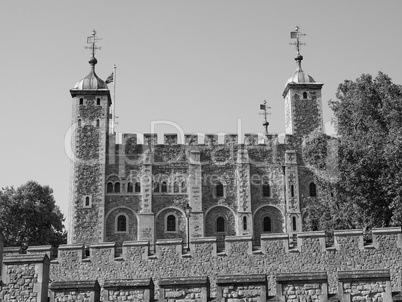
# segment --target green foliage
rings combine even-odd
[[[5,246],[19,246],[26,247],[29,245],[42,245],[46,244],[57,245],[66,241],[66,235],[63,224],[64,218],[52,195],[53,191],[49,186],[42,186],[33,181],[29,181],[16,189],[12,187],[7,187],[0,190],[0,230],[4,236]]]
[[[313,133],[307,140],[303,151],[305,160],[315,174],[322,193],[317,200],[306,200],[309,216],[308,229],[330,230],[344,228],[402,226],[402,87],[393,83],[387,75],[381,73],[374,79],[369,75],[363,75],[355,81],[346,81],[338,86],[337,99],[329,103],[337,122],[338,135],[337,139],[331,139],[322,134]],[[336,164],[337,179],[331,178],[330,174],[321,172],[328,170],[328,162],[333,169]],[[328,146],[331,141],[336,141],[337,151],[328,152]]]

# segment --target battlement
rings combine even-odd
[[[209,257],[223,257],[238,254],[258,255],[262,254],[273,256],[279,252],[288,254],[316,252],[330,253],[340,253],[351,250],[362,251],[367,250],[402,249],[402,231],[400,227],[392,227],[388,228],[374,228],[371,233],[372,240],[365,240],[366,234],[360,229],[335,231],[333,237],[329,237],[323,231],[303,232],[293,235],[285,233],[262,234],[258,245],[254,245],[255,241],[251,236],[227,236],[224,241],[224,250],[218,250],[218,244],[223,243],[215,237],[201,237],[190,240],[189,251],[187,245],[181,238],[163,239],[157,240],[155,246],[151,246],[148,241],[125,241],[120,248],[115,242],[108,242],[90,245],[88,250],[83,244],[61,245],[56,251],[51,245],[28,247],[26,253],[31,255],[38,254],[45,254],[55,263],[64,262],[73,252],[77,254],[76,260],[80,262],[97,261],[99,255],[108,255],[110,261],[116,261],[133,260],[133,256],[143,260],[161,258],[169,249],[171,256],[180,257],[196,257],[200,251],[207,252]],[[6,257],[20,254],[20,247],[4,247],[2,254]],[[58,257],[53,256],[58,254]]]
[[[402,248],[402,232],[400,227],[393,228],[381,228],[372,230],[372,240],[365,241],[363,230],[345,230],[335,231],[333,237],[326,236],[324,232],[319,231],[315,232],[305,232],[299,233],[294,236],[284,233],[279,233],[265,234],[261,235],[260,242],[258,246],[253,245],[253,240],[251,236],[227,236],[224,241],[224,250],[218,250],[218,244],[220,243],[216,237],[202,237],[191,240],[189,252],[187,249],[187,244],[184,244],[182,239],[162,239],[157,241],[154,247],[148,241],[124,242],[122,246],[122,253],[115,252],[119,249],[115,243],[103,243],[89,246],[90,256],[85,258],[85,250],[84,245],[63,245],[59,247],[59,261],[63,262],[62,258],[66,250],[75,251],[81,256],[76,259],[81,259],[81,261],[97,261],[96,257],[101,254],[109,254],[109,261],[115,260],[117,261],[132,260],[132,254],[143,260],[161,258],[168,249],[173,257],[192,257],[197,255],[199,251],[207,252],[209,257],[221,257],[230,256],[234,254],[240,254],[257,255],[262,254],[270,256],[275,256],[278,252],[290,254],[303,254],[311,252],[324,252],[341,253],[352,250],[358,251],[373,250],[382,250],[390,248],[397,250]],[[50,246],[41,250],[49,254]],[[333,240],[334,244],[329,245],[328,242],[332,242]],[[31,249],[28,249],[28,253],[31,253]]]
[[[401,290],[402,248],[402,228],[383,228],[371,230],[372,241],[360,230],[340,230],[334,232],[333,245],[328,245],[329,239],[324,232],[303,232],[293,236],[283,233],[262,235],[258,243],[250,236],[226,236],[224,243],[224,250],[220,249],[221,243],[216,237],[203,237],[191,240],[190,245],[184,244],[182,239],[170,239],[158,240],[154,246],[147,241],[124,242],[122,247],[113,242],[94,244],[88,248],[81,244],[60,246],[56,255],[51,246],[29,247],[26,255],[20,255],[16,248],[4,248],[3,275],[3,283],[9,283],[18,276],[7,273],[21,265],[29,275],[36,266],[44,271],[49,264],[50,279],[54,281],[50,287],[53,297],[59,296],[69,290],[73,291],[86,290],[88,297],[99,295],[87,291],[99,291],[100,286],[105,289],[104,295],[122,294],[120,289],[135,288],[137,293],[147,296],[150,302],[153,298],[153,282],[155,282],[155,294],[161,301],[179,293],[201,298],[205,301],[209,296],[226,298],[231,295],[249,294],[267,301],[271,296],[288,297],[296,295],[290,287],[300,287],[299,293],[318,295],[324,302],[330,295],[336,295],[339,301],[349,301],[348,296],[387,293],[383,301],[390,301],[391,292]],[[356,292],[349,289],[356,287]]]
[[[186,134],[182,137],[180,137],[175,133],[167,133],[163,135],[163,145],[188,145],[192,146],[196,145],[205,146],[214,146],[219,145],[219,146],[242,145],[249,146],[266,145],[279,144],[278,134],[273,134],[265,135],[261,133],[245,133],[240,142],[239,139],[238,134],[224,134],[220,135],[216,134],[202,134],[198,133],[192,134]],[[142,142],[138,135],[134,133],[123,133],[121,144],[124,145],[128,142],[134,145],[158,145],[158,134],[154,133],[144,133],[142,137]],[[286,137],[292,137],[292,135],[286,135]],[[220,141],[219,137],[223,137],[222,141]]]

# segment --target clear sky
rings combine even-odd
[[[323,94],[324,122],[331,120],[331,113],[327,101],[334,98],[337,86],[346,79],[355,79],[363,73],[377,74],[381,70],[401,85],[402,25],[402,1],[377,1],[365,0],[343,1],[239,1],[235,0],[215,1],[168,0],[154,1],[42,1],[2,1],[0,13],[1,108],[0,186],[18,186],[31,179],[52,187],[57,203],[66,215],[69,195],[69,161],[64,148],[65,134],[71,122],[71,98],[69,89],[89,72],[89,51],[84,49],[88,37],[94,28],[103,40],[98,44],[103,48],[97,54],[96,73],[104,79],[111,74],[113,65],[117,64],[116,96],[117,132],[150,132],[151,121],[167,120],[178,124],[185,133],[236,133],[238,129],[237,120],[241,119],[243,133],[263,132],[262,117],[259,113],[259,104],[265,99],[271,107],[270,132],[284,133],[284,103],[282,98],[285,82],[295,70],[295,52],[289,34],[297,24],[306,35],[303,40],[307,45],[302,47],[303,69],[318,82],[324,83]],[[157,131],[172,132],[174,128],[160,127]]]

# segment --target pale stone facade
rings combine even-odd
[[[82,243],[88,245],[104,242],[147,241],[153,244],[159,239],[181,238],[185,242],[200,237],[217,237],[222,240],[227,236],[252,236],[257,245],[262,233],[294,233],[302,231],[303,207],[303,197],[316,196],[312,173],[304,166],[301,154],[301,144],[304,137],[317,128],[322,130],[321,84],[317,83],[301,69],[300,60],[296,71],[286,84],[283,94],[285,105],[286,135],[284,144],[278,143],[278,135],[258,136],[254,134],[245,134],[244,144],[239,144],[237,134],[225,135],[223,144],[218,144],[218,135],[210,134],[200,137],[188,133],[181,139],[175,134],[164,134],[164,145],[157,144],[157,134],[144,134],[142,144],[136,134],[122,134],[122,144],[116,144],[116,134],[110,131],[111,116],[110,109],[112,101],[107,86],[95,73],[96,60],[91,60],[91,73],[70,90],[73,103],[72,123],[75,127],[72,134],[73,150],[76,158],[72,161],[71,190],[68,244]],[[188,219],[185,211],[189,205],[192,211]]]

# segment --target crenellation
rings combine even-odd
[[[156,254],[158,258],[163,258],[167,257],[167,258],[171,257],[176,258],[180,257],[183,253],[183,239],[179,238],[174,238],[176,239],[160,239],[156,241]]]
[[[252,236],[227,236],[225,239],[225,251],[228,256],[239,254],[237,255],[247,254],[251,255],[252,253]]]
[[[144,133],[143,138],[144,136],[144,140],[143,144],[146,145],[154,145],[158,144],[158,135],[155,133]]]
[[[190,250],[192,255],[197,255],[202,256],[213,257],[217,255],[217,237],[201,237],[197,238],[193,238],[190,242]]]
[[[297,236],[297,246],[300,250],[300,251],[304,253],[325,252],[326,250],[326,242],[325,240],[326,236],[324,231],[317,231],[313,232],[306,232],[298,233]]]
[[[389,228],[373,228],[372,231],[373,246],[377,249],[386,249],[390,246],[394,245],[396,241],[396,243],[397,247],[401,249],[402,249],[402,236],[401,227],[391,227]]]
[[[362,250],[364,249],[363,230],[359,229],[359,230],[355,229],[357,230],[335,230],[334,233],[334,239],[335,247],[337,250],[348,249],[357,249]]]
[[[131,261],[139,261],[148,259],[148,257],[150,253],[150,245],[148,241],[129,241],[131,242],[124,241],[122,245],[123,249],[123,253],[122,255],[124,260]]]
[[[60,245],[58,248],[58,262],[62,264],[64,264],[81,263],[85,256],[85,248],[83,244],[67,244],[65,245]]]
[[[273,233],[271,234],[261,234],[261,251],[265,254],[280,254],[287,253],[289,250],[289,234],[285,233]]]
[[[16,246],[12,247],[4,247],[3,250],[3,255],[6,256],[10,256],[20,254],[21,248],[22,247]]]
[[[90,260],[94,263],[102,263],[106,264],[114,261],[115,257],[116,247],[116,243],[114,242],[106,242],[104,243],[93,244],[89,247],[90,251]]]
[[[211,146],[218,145],[218,135],[214,134],[205,134],[204,137],[204,144],[207,146]]]
[[[52,257],[52,252],[54,248],[50,245],[44,245],[42,246],[29,246],[26,252],[28,253],[26,254],[46,254],[50,260]]]
[[[198,141],[199,137],[198,134],[185,134],[184,137],[185,141],[185,145],[194,146],[198,145]]]
[[[379,236],[378,245],[368,252],[357,248],[357,241],[347,239],[355,239],[361,236],[361,230],[348,230],[336,233],[335,237],[342,241],[342,248],[329,252],[324,249],[325,232],[313,232],[297,233],[299,253],[293,253],[289,248],[289,234],[262,234],[261,239],[261,253],[252,253],[253,243],[251,236],[226,236],[225,241],[226,252],[217,254],[217,237],[193,238],[190,243],[190,250],[187,252],[187,244],[181,239],[166,239],[156,241],[156,255],[151,255],[149,241],[124,242],[122,258],[115,258],[115,243],[92,244],[89,248],[89,258],[84,258],[84,245],[60,245],[57,262],[50,262],[50,279],[55,280],[73,281],[78,280],[98,280],[103,287],[103,280],[152,277],[155,281],[162,277],[178,277],[190,274],[211,277],[211,293],[215,293],[219,285],[217,277],[223,273],[229,275],[238,275],[246,269],[248,273],[241,275],[245,278],[252,274],[277,275],[276,282],[284,284],[281,293],[291,299],[311,294],[313,300],[325,296],[323,286],[318,280],[324,273],[328,276],[328,293],[336,294],[338,289],[337,282],[343,282],[344,295],[365,296],[374,294],[372,288],[382,288],[381,294],[401,289],[400,272],[402,268],[401,250],[397,245],[397,236],[402,233],[399,228],[389,228],[387,229],[373,229],[373,236]],[[11,262],[30,263],[36,259],[48,258],[47,253],[37,254],[17,255],[14,260],[4,257],[3,276],[13,273],[4,270]],[[226,294],[243,296],[240,292],[245,293],[252,289],[233,284],[233,291],[229,290]],[[47,246],[27,248],[29,250],[48,250]],[[278,291],[271,287],[270,293],[280,295]],[[288,274],[285,280],[277,277],[284,273]],[[390,282],[385,284],[381,285],[377,282]],[[315,295],[309,290],[316,290]],[[352,290],[356,285],[356,293]],[[233,278],[233,283],[239,278]],[[271,279],[270,284],[276,281]],[[371,289],[364,290],[365,286]],[[313,284],[321,284],[317,287]]]
[[[253,146],[258,144],[258,134],[249,133],[245,133],[247,134],[244,134],[244,144],[247,146]]]
[[[178,138],[177,134],[164,134],[164,144],[167,145],[174,145],[178,144]]]
[[[238,135],[236,134],[225,134],[224,137],[224,144],[228,146],[233,145],[237,145],[238,143]]]

